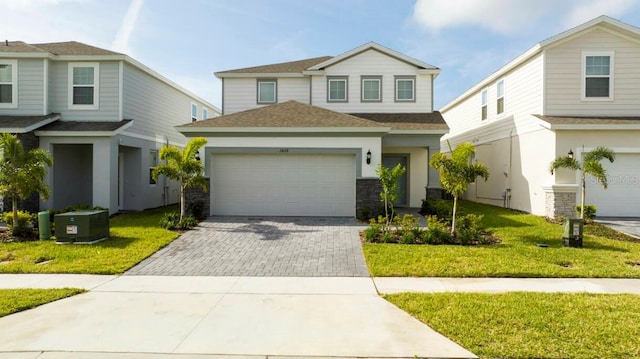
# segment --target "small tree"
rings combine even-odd
[[[156,180],[159,175],[163,175],[170,179],[175,180],[180,182],[180,220],[184,219],[185,211],[185,190],[189,187],[201,187],[207,192],[207,183],[203,175],[203,166],[200,160],[196,159],[196,155],[201,147],[203,147],[207,142],[206,138],[198,137],[189,141],[184,150],[169,145],[162,147],[159,153],[159,159],[167,163],[157,165],[152,172],[152,176]]]
[[[0,194],[6,198],[11,198],[13,217],[13,224],[12,231],[15,236],[20,228],[17,224],[18,212],[18,200],[25,200],[30,197],[33,193],[38,193],[42,198],[46,200],[49,194],[49,188],[44,182],[44,177],[46,174],[46,167],[52,166],[53,162],[51,154],[43,149],[37,148],[25,151],[21,143],[17,137],[8,133],[2,133],[0,136],[0,149],[1,153],[0,166]]]
[[[489,171],[486,165],[478,162],[472,162],[471,157],[475,152],[475,147],[470,143],[459,143],[453,151],[448,140],[447,142],[451,155],[450,157],[443,153],[437,153],[433,155],[430,161],[430,165],[439,172],[442,188],[452,195],[454,199],[452,218],[451,234],[455,237],[455,230],[457,207],[458,198],[467,190],[469,184],[473,183],[477,177],[481,177],[487,182],[489,175]]]
[[[615,161],[615,153],[611,149],[601,146],[599,146],[591,151],[584,154],[582,163],[573,157],[573,153],[556,158],[550,165],[550,172],[552,175],[557,168],[564,168],[581,171],[581,195],[580,218],[584,220],[584,214],[586,191],[586,174],[590,174],[600,182],[605,190],[608,186],[606,172],[600,161],[607,159],[612,163]],[[584,145],[583,147],[583,154],[584,152]]]
[[[402,175],[406,172],[406,168],[399,163],[392,169],[385,167],[381,162],[376,169],[376,173],[380,179],[382,187],[382,191],[380,194],[381,201],[383,202],[384,206],[386,222],[386,227],[388,228],[390,223],[393,219],[394,215],[394,203],[398,197],[398,181]]]

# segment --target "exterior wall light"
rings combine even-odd
[[[199,153],[200,152],[196,152],[195,157],[196,160],[199,161],[201,160]]]
[[[574,154],[571,148],[568,153],[568,157],[571,159],[572,159],[574,158]]]
[[[369,149],[366,155],[366,163],[369,164],[371,163],[371,159],[372,155],[370,150]]]

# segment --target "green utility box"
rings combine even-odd
[[[583,235],[584,219],[573,219],[565,219],[563,223],[563,245],[571,247],[583,247]]]
[[[92,244],[107,239],[109,235],[109,218],[108,211],[104,210],[89,210],[87,211],[80,211],[68,212],[55,215],[54,219],[55,227],[55,232],[57,243],[73,243]]]

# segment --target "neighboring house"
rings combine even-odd
[[[211,179],[211,215],[256,215],[351,216],[376,213],[380,206],[380,183],[375,171],[380,161],[389,167],[401,163],[407,167],[407,174],[401,179],[398,205],[419,207],[426,195],[440,196],[440,184],[437,172],[428,168],[430,155],[439,152],[440,138],[448,129],[440,114],[433,110],[433,82],[441,70],[435,67],[374,43],[368,43],[340,55],[226,71],[216,73],[223,86],[222,117],[176,127],[187,137],[203,136],[209,139],[204,151],[206,172]]]
[[[488,182],[478,181],[470,186],[465,198],[481,202],[504,206],[549,217],[574,216],[574,206],[579,200],[579,173],[562,169],[553,174],[549,174],[549,163],[557,157],[566,155],[571,151],[579,160],[588,151],[598,146],[605,146],[614,150],[617,156],[614,163],[603,162],[608,172],[609,188],[605,190],[593,177],[587,177],[586,204],[596,204],[598,216],[640,216],[640,102],[640,29],[602,15],[595,19],[539,43],[476,85],[441,109],[451,131],[442,141],[449,140],[453,146],[461,142],[470,142],[477,147],[476,159],[489,165],[491,175]]]
[[[51,190],[51,197],[39,206],[44,209],[59,209],[70,205],[87,204],[108,208],[111,214],[120,210],[139,210],[179,201],[178,186],[162,178],[156,183],[150,176],[150,171],[158,162],[158,151],[165,144],[184,146],[186,139],[173,127],[186,121],[200,120],[220,114],[217,108],[126,55],[76,42],[29,44],[18,41],[0,43],[0,131],[18,134],[26,148],[40,147],[52,153],[55,165],[49,170],[46,180]],[[33,210],[39,208],[37,203],[28,205]]]

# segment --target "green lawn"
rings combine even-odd
[[[640,242],[596,224],[585,226],[584,248],[569,248],[562,245],[562,225],[548,223],[544,218],[492,206],[469,202],[463,202],[464,213],[484,214],[483,222],[486,227],[501,239],[502,243],[485,246],[375,244],[364,243],[363,248],[369,269],[373,276],[407,276],[464,277],[609,277],[640,278]],[[536,246],[536,244],[547,244],[546,248]]]
[[[37,306],[85,292],[83,289],[67,288],[60,288],[58,289],[0,289],[0,317],[21,311],[33,308]]]
[[[457,343],[483,358],[640,358],[640,296],[628,295],[533,293],[515,292],[503,294],[444,293],[432,294],[403,293],[384,296],[391,302]]]
[[[0,273],[80,273],[103,274],[117,274],[122,273],[177,238],[177,233],[160,228],[158,223],[163,214],[168,211],[176,211],[175,206],[132,213],[123,214],[110,219],[110,233],[111,237],[107,240],[93,245],[60,245],[50,241],[0,243]]]

